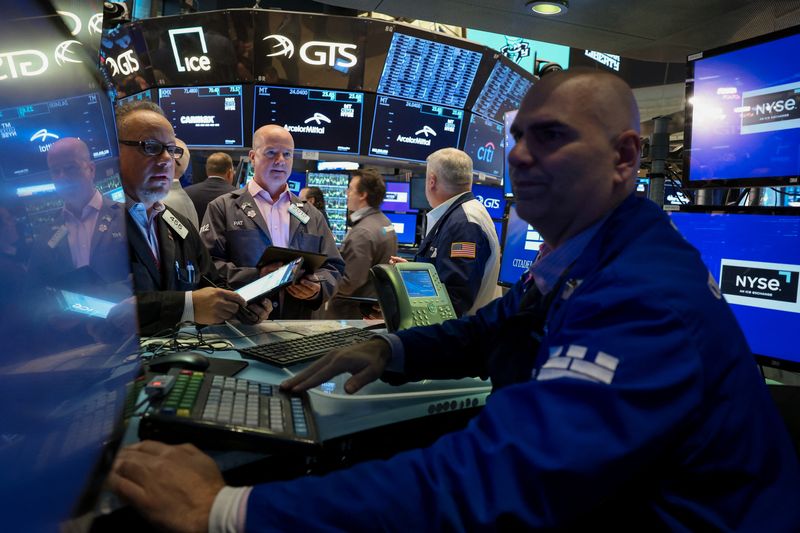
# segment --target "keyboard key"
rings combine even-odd
[[[284,341],[275,342],[239,350],[241,355],[279,366],[285,366],[320,357],[333,349],[368,340],[375,334],[371,332],[356,328],[347,328],[343,329],[327,332]]]

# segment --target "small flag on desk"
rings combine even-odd
[[[461,258],[474,259],[476,256],[476,243],[470,242],[455,242],[451,244],[450,258]]]

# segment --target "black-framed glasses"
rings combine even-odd
[[[135,146],[140,148],[144,154],[155,157],[161,155],[165,150],[174,159],[180,159],[184,153],[184,149],[181,146],[165,144],[153,139],[148,139],[141,141],[119,140],[119,144],[130,146]]]

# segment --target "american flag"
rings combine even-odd
[[[468,242],[455,242],[451,244],[450,257],[453,258],[465,258],[474,259],[476,256],[476,243]]]

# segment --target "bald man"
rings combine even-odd
[[[545,76],[526,95],[512,128],[516,143],[508,158],[520,215],[540,231],[546,243],[531,271],[506,294],[473,315],[439,325],[408,329],[394,336],[335,351],[282,385],[289,390],[307,389],[345,371],[353,374],[344,386],[351,393],[378,377],[410,380],[490,375],[495,389],[481,413],[464,430],[443,436],[428,448],[399,454],[386,461],[367,463],[323,476],[245,488],[226,487],[212,461],[195,450],[146,442],[120,454],[111,484],[159,523],[173,527],[183,516],[197,517],[199,529],[213,504],[211,523],[225,531],[245,523],[248,531],[279,529],[368,531],[374,529],[480,531],[488,530],[797,531],[800,520],[800,474],[796,454],[734,318],[698,255],[654,203],[633,196],[639,163],[638,115],[631,90],[618,77],[594,71],[570,70]],[[177,495],[189,484],[198,488],[191,494]],[[158,478],[151,485],[140,480]]]
[[[47,233],[33,248],[30,260],[30,272],[40,281],[48,285],[63,288],[76,288],[90,281],[97,283],[111,283],[128,278],[129,272],[126,253],[127,244],[124,231],[124,210],[122,205],[102,196],[95,186],[95,165],[86,144],[78,138],[66,137],[55,142],[47,153],[47,163],[58,196],[64,203],[51,233]],[[74,274],[77,269],[87,272],[87,277],[83,278]]]
[[[192,201],[182,186],[180,180],[186,172],[190,163],[190,152],[188,146],[181,140],[176,137],[176,145],[181,147],[184,151],[182,156],[175,160],[175,168],[174,175],[170,190],[163,203],[173,209],[188,219],[196,229],[199,229],[199,216]]]
[[[309,319],[313,311],[332,296],[344,270],[344,263],[336,247],[333,236],[322,214],[308,202],[304,202],[288,190],[287,181],[293,165],[294,142],[290,133],[279,125],[266,125],[254,132],[253,147],[249,154],[254,170],[254,177],[245,188],[226,193],[209,203],[202,224],[200,233],[214,260],[215,265],[233,287],[239,287],[268,273],[275,265],[257,269],[256,265],[267,246],[290,248],[327,255],[327,259],[317,271],[308,273],[297,283],[279,292],[274,298],[271,318],[292,319]]]

